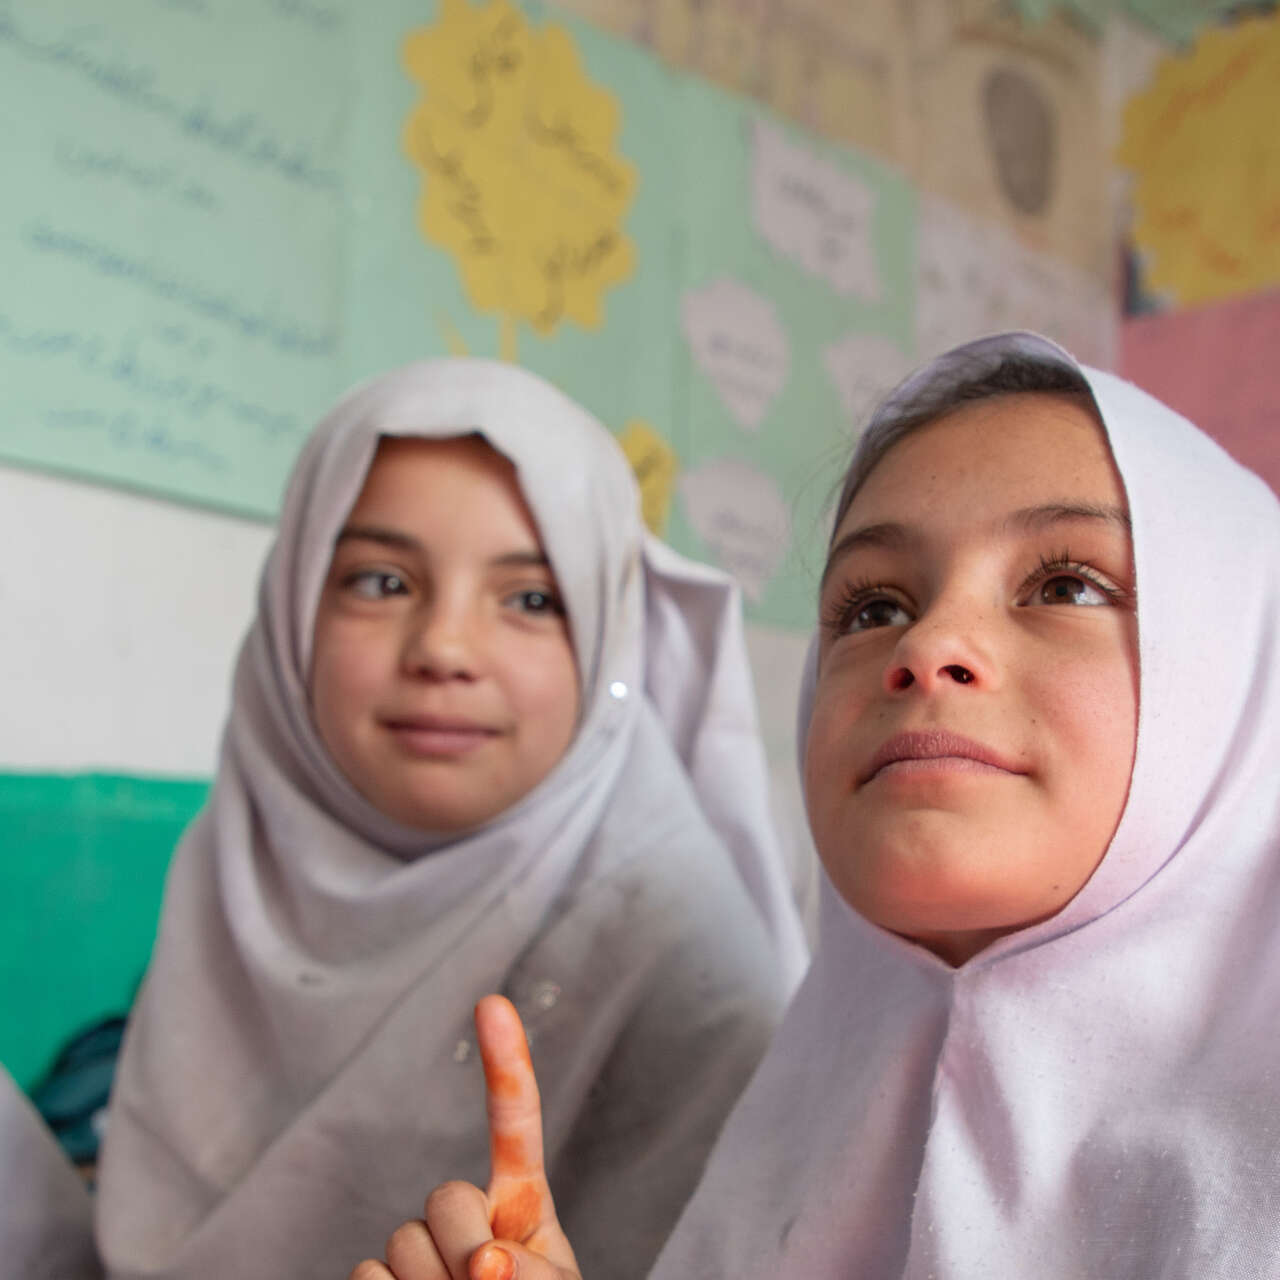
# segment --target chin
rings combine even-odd
[[[403,824],[432,835],[447,836],[460,836],[483,826],[493,815],[488,813],[478,814],[467,811],[418,809],[409,811],[399,819]]]
[[[864,877],[846,886],[835,880],[837,889],[853,909],[871,922],[891,932],[916,940],[969,934],[990,935],[991,939],[1035,923],[1060,909],[1043,903],[1010,898],[1008,882],[992,876],[985,868],[982,874],[963,874],[964,868],[913,867],[912,874],[870,879]]]
[[[377,809],[402,826],[431,835],[455,835],[483,825],[492,814],[478,813],[473,806],[460,805],[456,796],[449,797],[445,803],[437,796],[418,796],[399,793],[392,795],[365,792],[366,796]]]

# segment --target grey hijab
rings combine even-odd
[[[482,1116],[467,1038],[471,1005],[485,991],[506,990],[525,1002],[538,1054],[538,1013],[571,1010],[549,1094],[550,1164],[568,1143],[611,1047],[640,1005],[634,974],[603,988],[577,977],[563,958],[529,963],[552,936],[575,952],[604,917],[640,931],[620,945],[646,965],[645,910],[609,915],[592,885],[681,877],[723,901],[726,927],[766,963],[715,979],[710,1008],[728,992],[763,1028],[806,962],[802,934],[765,806],[766,779],[734,587],[719,573],[687,561],[644,532],[631,472],[611,436],[584,411],[534,375],[493,361],[453,359],[417,363],[356,388],[319,425],[299,457],[261,583],[258,614],[240,654],[217,780],[207,807],[181,842],[171,868],[155,954],[126,1040],[105,1143],[98,1211],[98,1238],[111,1276],[312,1275],[316,1264],[343,1274],[445,1175],[484,1179]],[[513,462],[567,605],[582,687],[579,730],[563,759],[528,795],[479,830],[443,839],[404,828],[374,809],[335,767],[311,723],[306,686],[313,621],[335,534],[358,493],[380,436],[453,436],[476,430]],[[732,1086],[740,1088],[764,1041],[746,1037]],[[725,1086],[711,1091],[706,1143],[730,1101]],[[684,850],[682,866],[665,867],[657,847]],[[670,937],[660,943],[674,957],[683,943]]]

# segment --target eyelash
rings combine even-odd
[[[902,607],[902,603],[887,587],[868,578],[864,578],[845,584],[840,595],[823,613],[819,624],[823,629],[837,635],[847,631],[853,619],[859,611],[874,600],[884,599]]]
[[[563,602],[555,592],[546,588],[528,588],[515,592],[509,599],[522,601],[531,596],[540,596],[545,602],[545,608],[529,610],[534,616],[540,616],[551,615],[561,617],[566,617],[566,610]]]
[[[1132,593],[1112,583],[1091,566],[1074,558],[1068,550],[1052,556],[1040,556],[1038,565],[1023,581],[1017,589],[1016,598],[1022,600],[1033,590],[1056,577],[1067,576],[1079,578],[1103,594],[1112,605],[1124,605],[1132,601]],[[884,600],[900,608],[906,608],[906,603],[890,588],[866,577],[846,584],[837,598],[823,613],[820,622],[821,628],[835,635],[845,634],[858,612],[869,604],[879,600]]]
[[[383,599],[390,595],[405,594],[406,582],[403,575],[393,570],[363,568],[345,575],[340,581],[340,586],[345,590],[354,592],[366,599]],[[360,588],[376,581],[380,588],[376,596],[367,594]],[[390,592],[383,590],[388,582],[395,582],[399,586]]]
[[[1037,568],[1025,578],[1016,595],[1021,599],[1030,591],[1057,576],[1070,576],[1079,578],[1102,593],[1112,605],[1123,605],[1131,599],[1131,593],[1113,583],[1092,566],[1075,559],[1066,549],[1051,557],[1041,556]]]
[[[408,589],[404,575],[392,570],[368,569],[359,569],[345,576],[340,582],[342,588],[368,600],[382,600],[392,597],[406,594]],[[503,598],[508,602],[518,603],[522,611],[536,617],[547,616],[566,617],[566,611],[563,601],[553,589],[540,587],[530,587],[515,591]],[[541,597],[542,603],[540,607],[530,607],[529,597]],[[375,583],[377,587],[376,594],[366,589]],[[397,584],[390,590],[386,590],[388,583]]]

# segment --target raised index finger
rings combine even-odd
[[[495,995],[484,997],[475,1008],[477,1040],[484,1069],[491,1155],[491,1178],[488,1191],[493,1234],[496,1238],[516,1241],[536,1249],[541,1242],[539,1230],[556,1222],[544,1166],[540,1098],[526,1039],[518,1013],[507,998]]]

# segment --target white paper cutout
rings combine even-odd
[[[742,460],[727,458],[705,464],[684,474],[679,484],[689,522],[716,562],[734,576],[748,599],[758,604],[790,546],[791,524],[788,507],[774,479]]]
[[[682,305],[682,327],[697,365],[711,381],[740,428],[757,433],[767,413],[788,378],[790,365],[790,346],[772,303],[736,280],[721,278],[702,288],[686,292]]]
[[[851,333],[822,349],[823,365],[834,385],[849,422],[859,432],[866,427],[873,410],[886,393],[909,373],[915,362],[895,341],[881,336],[861,333]]]
[[[918,359],[922,362],[959,343],[985,334],[1010,329],[1029,329],[1057,341],[1084,363],[1104,368],[1113,368],[1116,348],[1116,306],[1106,285],[1078,268],[1032,250],[995,224],[980,223],[935,197],[921,202],[918,243],[916,334]]]
[[[870,235],[877,196],[868,184],[834,166],[815,152],[789,140],[781,130],[757,119],[753,124],[752,208],[757,231],[775,250],[827,284],[839,295],[854,295],[871,302],[882,300],[883,288]]]

